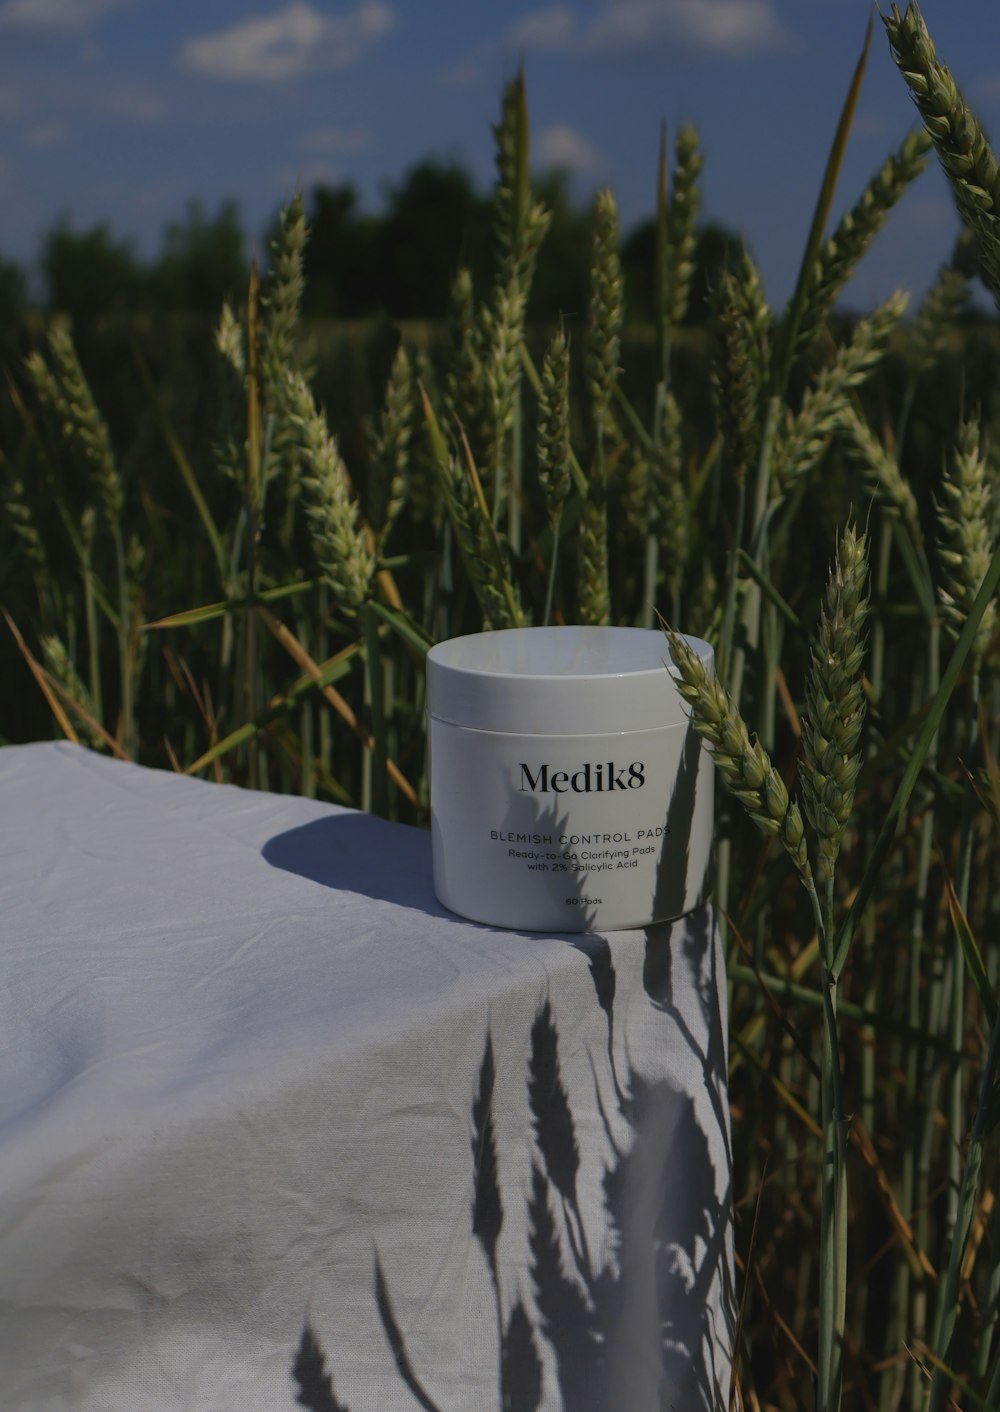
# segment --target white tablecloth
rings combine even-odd
[[[378,1412],[566,1409],[570,1412],[695,1411],[726,1406],[733,1313],[724,990],[718,937],[708,908],[669,927],[585,937],[509,934],[454,918],[433,899],[428,834],[314,802],[203,783],[108,760],[64,743],[0,749],[0,1404],[5,1412]]]

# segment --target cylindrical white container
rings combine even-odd
[[[712,762],[688,718],[661,632],[628,628],[573,626],[505,630],[451,639],[434,646],[427,657],[434,887],[439,900],[452,911],[483,923],[535,931],[593,931],[637,927],[677,917],[703,903],[708,892],[713,824]],[[688,642],[710,671],[714,655],[708,643],[689,637]]]

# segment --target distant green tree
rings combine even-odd
[[[530,320],[548,323],[563,319],[569,324],[586,317],[590,287],[590,266],[592,221],[588,207],[574,208],[570,198],[570,172],[557,167],[533,182],[536,199],[540,199],[551,213],[550,225],[539,252],[537,269],[529,303],[528,316]]]
[[[306,314],[323,316],[358,317],[373,311],[379,305],[379,276],[376,246],[379,219],[360,213],[357,189],[350,184],[314,187],[307,198],[306,211],[310,234],[304,255],[305,288],[302,308]]]
[[[462,264],[472,267],[474,279],[489,261],[489,200],[477,194],[470,177],[462,168],[429,159],[411,169],[398,187],[388,189],[386,212],[376,234],[375,253],[381,305],[390,316],[398,318],[436,318],[445,314],[456,269]]]
[[[28,304],[28,291],[27,280],[24,270],[16,263],[0,255],[0,330],[8,328],[16,322],[24,312]]]
[[[73,231],[66,216],[43,237],[40,265],[47,307],[71,315],[75,321],[81,322],[135,309],[144,292],[145,274],[130,242],[116,240],[105,222],[82,232]]]
[[[692,324],[703,322],[709,315],[710,290],[717,288],[722,274],[729,265],[740,257],[743,247],[742,237],[721,224],[708,222],[697,230],[691,296],[685,323]],[[626,317],[629,323],[653,323],[656,316],[655,274],[656,220],[649,218],[633,229],[622,244],[622,264],[625,286]]]
[[[383,313],[391,318],[441,318],[447,313],[452,282],[458,266],[470,267],[478,299],[488,299],[497,265],[490,196],[479,194],[469,174],[459,166],[428,159],[407,172],[398,186],[386,188],[386,207],[380,215],[365,215],[360,210],[358,192],[352,184],[313,187],[305,202],[310,235],[304,258],[306,284],[302,309],[308,314],[351,318]],[[551,222],[540,252],[528,313],[530,320],[546,323],[585,317],[589,297],[591,221],[589,207],[575,208],[570,198],[570,176],[566,170],[552,169],[534,183],[535,196],[551,211]]]
[[[161,255],[148,272],[148,300],[153,307],[161,311],[185,310],[216,317],[224,300],[238,303],[245,297],[248,278],[247,244],[236,202],[225,201],[214,216],[209,218],[199,200],[188,203],[185,220],[171,223],[165,228]]]

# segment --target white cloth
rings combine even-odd
[[[574,937],[504,933],[451,916],[432,897],[428,834],[315,802],[208,784],[109,760],[64,743],[0,749],[0,1404],[6,1412],[363,1412],[563,1409],[569,1412],[695,1411],[726,1406],[733,1311],[724,987],[718,936],[709,909],[650,931]]]

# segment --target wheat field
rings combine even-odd
[[[775,1409],[1000,1407],[1000,1230],[997,826],[1000,822],[1000,646],[995,609],[1000,568],[1000,365],[993,321],[970,334],[963,320],[974,280],[1000,301],[1000,165],[912,4],[883,15],[867,61],[895,62],[919,120],[836,222],[830,215],[864,65],[844,97],[793,298],[772,308],[750,252],[733,261],[713,292],[709,326],[688,327],[702,155],[693,124],[660,147],[655,295],[646,342],[624,326],[619,220],[610,189],[595,201],[587,315],[550,329],[527,323],[528,294],[550,215],[531,187],[527,91],[520,75],[505,88],[496,131],[495,278],[484,288],[456,270],[448,329],[379,327],[357,337],[324,383],[323,335],[299,319],[307,227],[301,197],[287,204],[278,237],[240,306],[221,309],[196,434],[184,394],[138,354],[132,372],[144,415],[135,445],[115,444],[66,322],[53,320],[9,378],[2,463],[3,613],[40,734],[55,733],[116,756],[211,779],[310,795],[426,826],[423,661],[431,644],[462,632],[545,623],[663,624],[687,704],[718,765],[717,896],[729,956],[736,1241],[741,1304],[731,1407]],[[855,322],[835,312],[855,267],[911,184],[937,159],[952,186],[963,234],[916,306],[901,292]],[[708,680],[676,632],[707,636],[716,650],[717,678]]]

